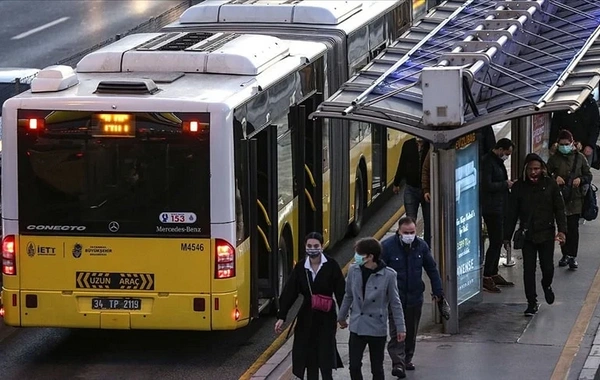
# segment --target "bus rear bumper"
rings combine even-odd
[[[214,294],[193,294],[129,292],[125,294],[121,292],[93,291],[84,292],[64,291],[19,291],[3,289],[2,296],[5,312],[4,320],[7,325],[26,327],[55,327],[109,329],[156,329],[179,330],[233,330],[248,325],[249,319],[237,307],[237,292]],[[97,307],[112,307],[116,305],[121,309],[97,309]],[[123,305],[127,308],[134,307],[138,310],[123,310]],[[98,304],[98,299],[103,299],[101,305]],[[7,301],[15,299],[14,304]]]

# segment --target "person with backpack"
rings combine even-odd
[[[570,270],[574,270],[578,268],[577,260],[579,240],[579,220],[582,214],[585,192],[585,190],[590,191],[589,186],[592,180],[592,175],[588,161],[585,155],[578,151],[575,147],[573,135],[567,130],[561,130],[558,135],[558,151],[549,158],[547,166],[549,175],[555,179],[561,190],[565,205],[565,210],[567,218],[567,227],[566,242],[561,247],[562,257],[559,261],[559,266],[564,267],[568,265]]]

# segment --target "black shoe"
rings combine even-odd
[[[415,365],[411,362],[410,362],[406,364],[406,370],[415,370]]]
[[[570,256],[564,255],[563,255],[561,259],[560,259],[558,263],[559,267],[564,267],[568,265],[568,257]]]
[[[546,288],[543,288],[546,302],[550,305],[554,303],[555,299],[555,295],[551,286],[550,286]]]
[[[398,378],[406,378],[406,374],[404,369],[401,367],[396,367],[392,369],[392,376],[394,376]]]
[[[524,312],[525,316],[532,316],[536,314],[538,312],[539,308],[539,304],[536,302],[534,303],[529,303],[527,308]]]
[[[569,269],[574,270],[578,268],[578,264],[575,258],[575,257],[570,256],[568,260]]]

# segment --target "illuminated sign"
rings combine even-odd
[[[479,205],[479,183],[478,178],[479,164],[478,145],[473,136],[468,135],[457,141],[455,178],[456,184],[456,196],[455,200],[456,218],[457,288],[457,301],[459,305],[468,300],[480,292],[481,282],[480,253],[480,231],[481,227]]]
[[[130,114],[94,114],[95,124],[95,128],[93,128],[93,137],[135,137],[135,117]]]

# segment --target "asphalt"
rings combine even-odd
[[[180,4],[183,0],[90,0],[80,1],[66,0],[62,1],[54,0],[0,0],[0,67],[24,67],[43,68],[124,32]]]
[[[586,223],[580,227],[580,239],[579,270],[573,271],[558,267],[557,263],[561,256],[558,245],[555,250],[555,274],[553,286],[557,298],[553,306],[543,303],[543,294],[538,284],[538,294],[542,305],[538,314],[533,317],[526,317],[522,314],[527,305],[525,300],[522,277],[522,257],[520,251],[512,251],[515,266],[505,268],[506,258],[504,251],[499,268],[500,274],[517,284],[497,294],[482,292],[482,302],[460,314],[460,332],[455,335],[443,334],[442,326],[433,322],[431,302],[426,301],[419,331],[417,347],[413,362],[417,370],[407,372],[407,379],[449,380],[478,379],[531,379],[600,380],[600,307],[598,303],[598,286],[600,279],[600,257],[597,253],[600,237],[597,233],[600,224],[600,220]],[[253,377],[253,379],[291,379],[291,347],[293,338],[290,338]],[[334,379],[348,379],[348,341],[349,333],[347,329],[337,331],[338,349],[346,368],[334,371]],[[497,138],[506,136],[510,138],[509,129],[499,125],[495,127]],[[363,359],[363,375],[369,377],[370,367],[367,349]],[[391,362],[386,352],[385,370],[387,378],[391,378]],[[594,170],[596,186],[600,185],[600,175]],[[538,268],[537,283],[542,278]],[[385,236],[394,233],[394,226]],[[429,288],[429,282],[425,274],[424,280]]]

